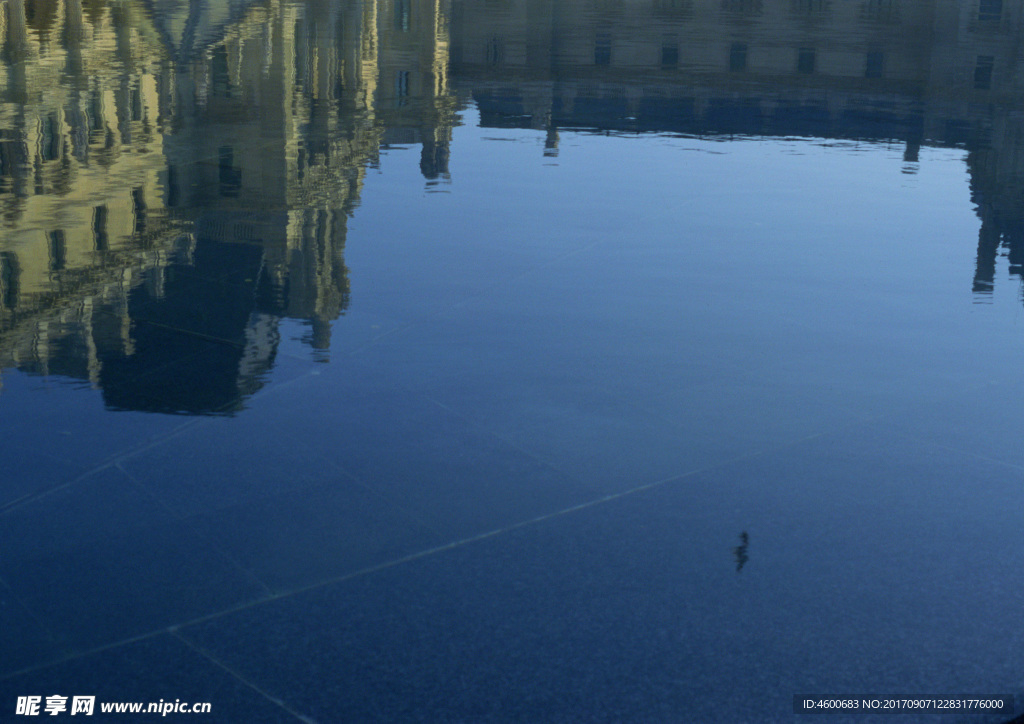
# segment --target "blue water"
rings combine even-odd
[[[210,702],[212,721],[1006,721],[1024,712],[1021,654],[1024,382],[1022,78],[1013,48],[1022,21],[1019,3],[909,4],[475,2],[33,2],[4,3],[0,133],[0,713],[20,720],[30,696],[94,696],[102,702]],[[1017,697],[997,713],[794,713],[794,699],[884,699]]]

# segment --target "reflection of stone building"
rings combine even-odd
[[[543,128],[548,124],[630,130],[685,130],[703,133],[752,133],[889,137],[885,118],[930,126],[920,132],[940,142],[964,120],[976,121],[978,103],[1019,102],[1023,83],[1018,48],[1022,31],[1021,5],[985,0],[963,3],[953,1],[862,0],[858,2],[775,0],[740,2],[717,0],[503,0],[453,0],[452,75],[459,87],[473,91],[488,120]],[[878,114],[884,95],[891,114]]]
[[[428,179],[445,173],[453,106],[446,87],[444,16],[436,0],[412,0],[393,12],[374,3],[342,7],[326,0],[294,4],[277,0],[148,1],[12,0],[0,8],[4,44],[0,78],[8,90],[0,110],[0,206],[6,222],[0,252],[0,365],[91,380],[114,407],[190,412],[235,410],[273,363],[281,317],[306,320],[312,347],[327,349],[331,322],[348,306],[348,280],[343,258],[347,218],[357,204],[366,165],[375,162],[381,143],[422,142]],[[381,31],[380,13],[405,19]]]
[[[929,104],[935,108],[930,126],[931,135],[950,143],[957,142],[968,145],[972,197],[981,221],[974,284],[975,293],[983,296],[991,293],[994,285],[996,260],[1001,251],[1008,257],[1010,273],[1020,276],[1024,270],[1024,51],[1024,8],[1021,3],[1004,0],[976,0],[971,3],[944,3],[937,27],[942,28],[941,43],[934,52],[929,89]]]
[[[227,28],[225,36],[180,67],[169,104],[174,122],[173,132],[166,140],[169,205],[194,220],[198,246],[224,246],[224,254],[236,253],[241,261],[256,246],[261,258],[250,280],[256,302],[253,314],[306,319],[311,324],[313,347],[327,348],[331,320],[339,315],[348,301],[348,279],[342,258],[347,216],[357,200],[365,163],[375,155],[377,143],[373,127],[340,112],[334,94],[341,81],[341,69],[353,70],[352,65],[339,62],[340,46],[332,32],[343,24],[322,4],[314,4],[304,16],[297,6],[268,3],[251,8],[242,20]]]
[[[164,51],[136,2],[124,2],[111,7],[79,0],[9,0],[0,10],[0,58],[0,216],[0,364],[47,372],[57,371],[98,382],[100,350],[108,344],[125,350],[131,347],[126,311],[128,290],[148,271],[164,264],[167,246],[179,233],[163,213],[161,175],[164,163],[158,95]],[[96,330],[102,328],[110,333],[98,348]]]
[[[562,128],[712,134],[796,135],[900,140],[911,163],[922,143],[967,145],[973,196],[983,222],[975,290],[991,290],[997,255],[1006,248],[1015,274],[1024,269],[1024,79],[1020,50],[1022,6],[1005,0],[854,0],[368,0],[359,4],[320,0],[4,0],[0,13],[0,366],[69,376],[101,387],[110,406],[196,413],[237,409],[274,362],[281,318],[304,320],[312,348],[327,349],[332,321],[347,308],[349,285],[343,257],[348,215],[357,207],[366,170],[388,144],[420,144],[420,169],[430,184],[446,178],[456,93],[473,96],[484,124],[546,129],[548,153],[555,153]]]
[[[983,221],[975,290],[990,291],[998,249],[1006,247],[1014,274],[1024,266],[1024,2],[1004,0],[858,0],[850,3],[833,0],[452,0],[452,85],[475,99],[484,125],[547,129],[549,154],[557,153],[558,131],[563,128],[672,132],[702,135],[740,134],[897,140],[906,144],[906,161],[915,163],[921,143],[968,146],[974,198]]]
[[[709,0],[592,1],[512,0],[499,4],[454,0],[452,76],[474,89],[486,119],[542,126],[713,133],[828,135],[881,135],[863,125],[879,122],[862,111],[873,107],[880,94],[892,95],[896,101],[886,123],[919,123],[914,104],[921,95],[932,39],[930,3],[903,3],[899,14],[870,14],[869,3],[740,2]]]
[[[271,1],[253,5],[242,19],[228,26],[215,43],[192,55],[189,63],[179,68],[173,100],[174,134],[167,139],[168,191],[174,206],[187,209],[196,217],[197,243],[258,243],[264,256],[256,284],[259,313],[308,320],[312,347],[327,349],[331,323],[348,304],[348,279],[342,256],[348,217],[357,204],[367,165],[375,162],[382,143],[422,143],[424,174],[431,179],[447,172],[447,154],[454,104],[447,91],[444,22],[437,0],[401,0],[395,9],[386,3],[341,4],[326,1],[297,4]]]
[[[455,100],[448,88],[448,53],[449,33],[447,3],[436,0],[381,0],[376,4],[378,33],[381,51],[379,63],[380,81],[376,96],[377,112],[385,130],[384,142],[390,144],[421,144],[421,171],[428,180],[447,178],[449,149],[455,113]]]

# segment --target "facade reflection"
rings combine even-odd
[[[423,175],[432,182],[445,178],[455,103],[447,87],[447,24],[439,3],[427,0],[386,4],[303,3],[57,0],[44,4],[13,0],[2,7],[4,105],[0,117],[0,201],[5,227],[0,249],[0,366],[86,381],[102,390],[109,407],[195,414],[235,411],[261,383],[274,361],[282,318],[303,320],[306,342],[321,356],[329,349],[331,322],[348,307],[349,283],[343,256],[348,217],[357,205],[365,173],[387,143],[421,143]]]
[[[1008,256],[1011,273],[1021,276],[1024,253],[1024,63],[1018,47],[1024,26],[1024,5],[996,0],[908,2],[904,0],[864,0],[846,3],[823,0],[658,0],[635,2],[594,0],[453,0],[451,71],[456,87],[477,101],[483,125],[547,130],[547,155],[556,155],[560,128],[631,133],[650,131],[721,137],[733,135],[790,136],[896,141],[904,143],[905,172],[914,173],[921,144],[968,147],[972,197],[982,221],[973,289],[979,301],[992,292],[998,255]]]
[[[972,197],[982,221],[973,289],[980,300],[992,292],[999,255],[1021,276],[1024,249],[1024,62],[1017,51],[1024,7],[1004,1],[811,0],[383,0],[354,3],[266,0],[8,0],[0,6],[0,216],[0,367],[68,377],[99,387],[110,407],[196,414],[235,411],[260,386],[276,355],[281,319],[302,320],[315,355],[328,353],[332,321],[346,310],[350,291],[344,255],[348,216],[357,209],[365,175],[388,144],[419,145],[421,171],[428,184],[446,183],[455,113],[472,98],[485,126],[533,128],[547,133],[546,154],[557,156],[560,130],[877,139],[903,143],[905,171],[914,173],[921,144],[967,147]]]

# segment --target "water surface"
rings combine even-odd
[[[96,695],[98,701],[208,701],[221,721],[792,721],[795,697],[1021,697],[1022,566],[1024,302],[1024,73],[1016,51],[1024,9],[1016,2],[559,2],[550,0],[178,1],[4,0],[0,11],[0,708],[26,695]]]

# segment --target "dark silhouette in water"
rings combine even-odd
[[[739,573],[747,562],[748,558],[747,552],[749,541],[748,532],[744,531],[739,535],[741,544],[733,549],[734,557],[735,555],[737,573]]]

